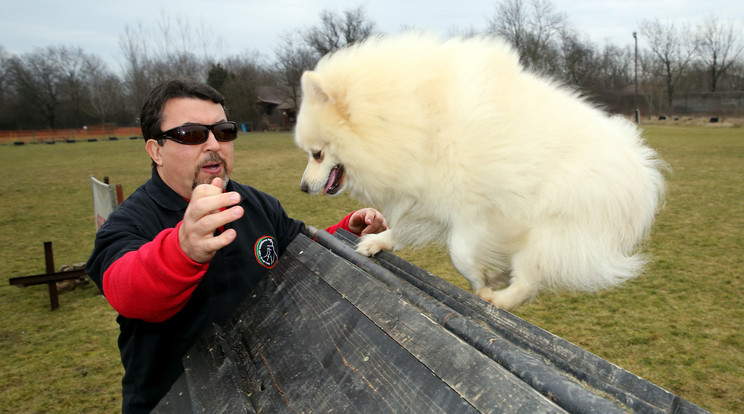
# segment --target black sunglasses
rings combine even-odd
[[[163,132],[158,138],[167,138],[182,144],[193,145],[201,144],[207,141],[209,136],[210,130],[214,135],[216,140],[222,142],[227,142],[235,140],[238,135],[238,128],[236,122],[230,121],[226,121],[209,125],[197,124],[189,124],[173,128]]]

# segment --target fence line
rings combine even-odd
[[[136,136],[141,137],[141,131],[139,127],[114,127],[112,128],[81,128],[59,129],[18,130],[8,131],[0,131],[0,142],[26,142],[30,143],[37,142],[64,141],[72,140],[107,139],[110,137],[123,137]]]

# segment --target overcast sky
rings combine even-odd
[[[135,27],[139,24],[154,28],[164,19],[172,21],[178,20],[210,30],[221,46],[218,56],[235,55],[254,49],[271,59],[279,37],[288,32],[318,25],[320,13],[324,8],[339,11],[364,5],[370,19],[382,33],[396,33],[404,26],[432,30],[445,35],[466,28],[484,29],[489,18],[495,15],[496,0],[208,0],[0,0],[0,44],[8,53],[21,54],[51,45],[80,46],[85,52],[97,54],[116,71],[121,63],[119,41],[124,35],[126,26]],[[583,36],[601,45],[608,41],[619,46],[633,44],[632,32],[638,30],[641,20],[657,18],[663,21],[697,24],[714,14],[721,20],[741,22],[744,18],[744,0],[552,0],[557,10],[565,13],[571,26]],[[643,47],[643,39],[639,36],[639,45]]]

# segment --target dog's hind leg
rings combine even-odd
[[[458,227],[458,232],[452,232],[448,241],[448,247],[451,260],[456,269],[470,282],[473,292],[481,298],[495,305],[507,310],[514,309],[535,295],[537,289],[527,280],[513,277],[510,286],[505,289],[495,292],[491,288],[491,284],[499,284],[507,279],[510,273],[509,258],[505,252],[510,244],[502,238],[498,238],[494,233],[490,233],[480,228],[466,228]],[[505,240],[514,240],[513,236]],[[509,235],[519,234],[517,231]]]
[[[514,279],[510,286],[502,290],[494,291],[488,287],[483,287],[476,292],[477,296],[505,310],[513,310],[532,298],[537,294],[538,290],[531,284],[522,279]]]
[[[505,290],[493,291],[487,284],[487,272],[481,263],[476,260],[469,260],[465,257],[452,255],[451,258],[453,264],[456,268],[470,283],[473,290],[477,296],[505,310],[511,310],[516,308],[536,295],[537,291],[531,284],[519,279],[515,279]]]
[[[468,280],[474,292],[486,287],[488,280],[486,274],[486,268],[482,260],[478,259],[478,252],[473,250],[472,241],[467,238],[458,238],[456,234],[451,234],[448,243],[448,249],[450,256],[450,260],[459,273]]]
[[[529,256],[523,251],[516,253],[512,258],[511,281],[509,286],[503,290],[493,291],[488,288],[484,288],[476,292],[476,295],[489,302],[505,310],[513,310],[534,297],[538,292],[540,288],[540,267],[535,257]]]

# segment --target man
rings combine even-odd
[[[152,177],[114,211],[96,235],[95,247],[85,269],[119,315],[116,320],[120,325],[119,347],[125,371],[123,381],[123,413],[149,412],[167,392],[183,370],[181,359],[203,331],[214,323],[223,324],[305,225],[289,217],[276,199],[251,187],[232,182],[229,177],[233,167],[233,141],[238,135],[236,124],[227,121],[223,97],[211,87],[187,80],[175,79],[160,84],[152,92],[142,107],[141,126],[153,167]],[[384,218],[375,209],[362,209],[351,214],[327,230],[332,232],[341,227],[359,234],[378,232],[388,228]]]

